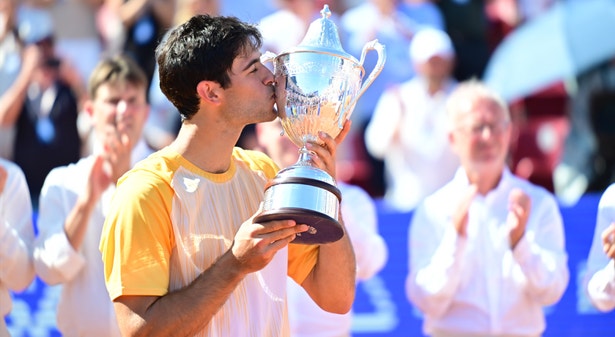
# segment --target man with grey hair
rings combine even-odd
[[[423,332],[435,337],[498,337],[540,337],[546,326],[543,308],[559,301],[568,284],[569,277],[562,219],[555,197],[545,189],[513,175],[507,166],[506,161],[511,135],[511,126],[508,108],[497,95],[475,79],[460,84],[450,96],[447,105],[450,126],[449,137],[453,150],[460,159],[461,166],[449,183],[425,199],[414,213],[409,234],[410,272],[407,278],[406,291],[410,300],[424,315]]]

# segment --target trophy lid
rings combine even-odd
[[[317,19],[311,23],[305,36],[299,45],[281,54],[285,54],[297,52],[311,52],[324,53],[349,59],[358,62],[354,57],[343,50],[336,25],[333,21],[329,19],[331,12],[328,5],[326,3],[321,11],[322,18]]]

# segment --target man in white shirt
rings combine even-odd
[[[20,291],[24,289],[31,283],[35,276],[31,256],[31,245],[34,238],[34,232],[32,222],[32,208],[29,191],[23,171],[13,162],[0,158],[0,279],[0,336],[9,336],[4,317],[10,313],[12,304],[9,290]]]
[[[562,296],[568,284],[569,275],[562,218],[554,196],[543,188],[514,176],[506,166],[506,161],[511,134],[510,116],[506,106],[499,96],[477,81],[473,80],[459,85],[451,95],[447,104],[450,127],[449,137],[454,151],[460,158],[461,167],[449,183],[425,199],[414,212],[409,235],[410,271],[406,284],[406,291],[410,300],[424,315],[423,332],[434,337],[521,337],[540,337],[546,328],[543,307],[555,304]]]
[[[445,105],[448,97],[457,83],[452,77],[455,55],[452,43],[448,35],[443,31],[431,28],[423,28],[414,36],[409,49],[413,65],[417,72],[416,76],[402,84],[390,87],[380,96],[373,115],[365,132],[366,147],[372,156],[384,160],[386,189],[384,199],[398,211],[405,212],[413,210],[422,199],[437,190],[450,180],[459,166],[459,160],[452,151],[448,139],[447,119]]]
[[[587,263],[587,275],[585,279],[585,283],[588,296],[595,307],[601,311],[605,312],[612,311],[615,307],[615,184],[611,184],[605,191],[601,197],[598,207],[598,211],[594,236]]]
[[[90,76],[89,87],[89,99],[85,104],[85,109],[92,121],[96,140],[94,153],[74,164],[53,169],[45,179],[40,198],[38,224],[40,233],[35,243],[34,256],[36,273],[48,284],[63,284],[57,311],[57,327],[64,336],[114,337],[120,335],[112,303],[105,287],[102,258],[98,247],[102,228],[108,207],[118,179],[139,160],[151,153],[141,138],[143,126],[149,112],[149,107],[146,101],[147,79],[141,68],[128,57],[115,57],[101,61]]]

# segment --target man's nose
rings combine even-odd
[[[266,75],[264,83],[267,85],[271,85],[271,86],[275,85],[275,77],[273,73],[267,68],[266,69]]]
[[[486,124],[484,125],[483,125],[480,131],[480,134],[483,139],[487,139],[491,138],[492,135],[493,137],[493,127],[490,125]]]

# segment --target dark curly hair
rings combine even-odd
[[[156,56],[159,68],[160,82],[160,89],[179,111],[183,119],[190,119],[199,109],[199,99],[196,89],[199,82],[206,80],[218,82],[224,89],[231,85],[229,73],[235,58],[243,53],[260,48],[262,44],[262,37],[258,29],[253,25],[241,21],[234,17],[199,15],[193,17],[188,21],[172,30],[166,40],[157,47]]]

